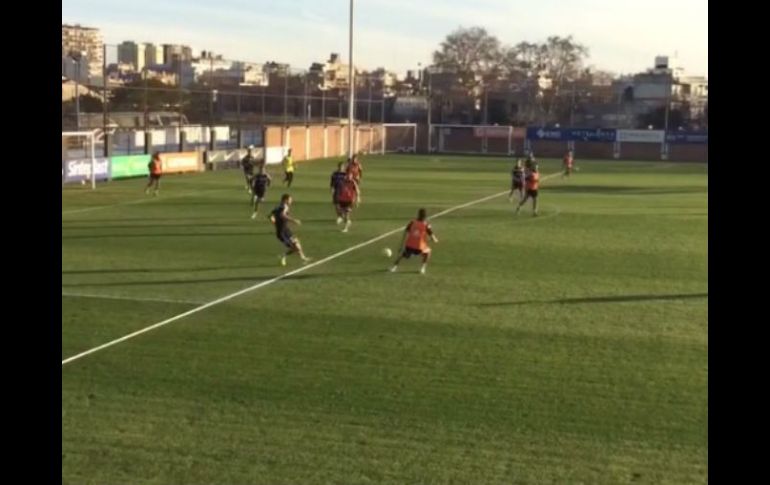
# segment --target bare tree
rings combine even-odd
[[[490,35],[483,27],[472,27],[468,28],[460,28],[449,34],[441,44],[440,49],[433,53],[433,61],[436,66],[456,72],[469,96],[478,96],[482,85],[487,81],[496,77],[500,71],[501,57],[500,41],[494,36]]]
[[[542,45],[528,42],[521,42],[515,46],[504,48],[501,64],[506,78],[511,85],[516,85],[518,90],[523,96],[523,103],[520,107],[520,118],[524,121],[529,122],[534,121],[541,110],[543,105],[539,102],[540,88],[540,78],[545,68],[545,50]]]
[[[557,106],[561,89],[569,82],[574,82],[580,76],[584,61],[589,55],[588,48],[574,41],[571,35],[564,38],[557,36],[550,36],[544,45],[544,55],[545,73],[551,84],[550,91],[551,95],[550,100],[546,104],[546,115],[550,115]]]

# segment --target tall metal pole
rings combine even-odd
[[[325,89],[322,88],[321,91],[322,97],[322,101],[321,108],[322,112],[321,116],[323,125],[326,125],[325,114]]]
[[[287,125],[288,109],[288,79],[289,73],[287,69],[284,75],[284,106],[283,123],[284,129]]]
[[[428,153],[431,153],[432,149],[432,86],[432,82],[431,67],[427,66],[426,73],[428,77],[427,100],[427,116],[428,134],[427,138],[428,144]]]
[[[350,0],[349,31],[349,67],[348,71],[349,85],[348,127],[348,158],[352,158],[354,149],[353,144],[353,134],[354,112],[355,103],[354,92],[354,86],[355,82],[354,78],[353,59],[353,30],[354,0]]]
[[[79,57],[77,60],[73,60],[77,67],[77,72],[75,78],[75,99],[76,121],[76,125],[77,131],[80,131],[81,123],[80,110],[79,87],[79,79],[81,71],[81,62]]]
[[[663,127],[664,137],[668,132],[668,111],[671,104],[671,77],[666,84],[666,109],[665,113],[663,117]]]
[[[236,103],[237,115],[237,125],[238,149],[242,148],[241,144],[242,136],[241,112],[242,90],[242,83],[246,80],[243,77],[243,69],[242,64],[239,63],[238,66],[238,83]]]
[[[268,87],[263,85],[261,91],[261,122],[264,126],[265,122],[265,102],[266,88]]]
[[[483,120],[483,124],[486,125],[488,124],[488,87],[487,85],[483,85],[484,91],[484,103]]]
[[[147,67],[145,66],[143,70],[143,108],[144,114],[143,127],[145,134],[148,129],[149,114],[148,97],[148,76]]]
[[[183,113],[183,103],[182,70],[182,59],[181,55],[177,58],[179,59],[178,66],[178,111],[180,131],[180,138],[181,136],[182,119]]]
[[[209,84],[209,128],[213,127],[214,124],[213,117],[214,116],[213,111],[214,96],[215,96],[213,85],[213,56],[210,55],[210,61]]]
[[[368,79],[369,88],[368,93],[368,100],[367,113],[368,123],[371,124],[371,120],[372,98],[372,90],[373,88],[371,79]]]
[[[104,142],[104,155],[105,157],[109,155],[109,144],[112,140],[106,135],[108,119],[107,104],[107,63],[106,59],[107,55],[107,45],[103,44],[103,54],[102,77],[103,82],[102,85],[102,94],[103,116],[103,132],[105,133]]]
[[[308,102],[308,82],[307,73],[305,73],[304,76],[303,100],[303,105],[305,113],[305,124],[308,125],[311,121],[310,116],[311,112],[309,103]]]

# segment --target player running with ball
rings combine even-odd
[[[284,194],[281,198],[281,202],[271,213],[269,220],[275,224],[276,236],[281,243],[288,248],[286,252],[280,256],[280,262],[282,266],[286,266],[286,257],[294,252],[298,253],[303,263],[309,262],[310,258],[306,257],[303,251],[299,240],[292,233],[288,226],[289,222],[293,223],[297,225],[301,225],[301,221],[293,218],[289,215],[289,210],[293,200],[289,194]]]
[[[422,207],[418,212],[417,218],[411,221],[407,226],[400,246],[402,249],[392,268],[390,268],[390,272],[396,272],[399,264],[402,259],[407,259],[414,255],[422,256],[422,265],[419,273],[425,274],[427,265],[431,254],[431,249],[428,245],[428,237],[434,242],[438,244],[438,239],[435,235],[431,226],[427,221],[427,211]]]

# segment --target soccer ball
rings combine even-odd
[[[382,254],[386,257],[390,257],[392,256],[392,252],[390,248],[385,248],[382,250]]]

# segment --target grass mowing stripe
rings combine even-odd
[[[126,335],[62,360],[62,366],[69,363],[143,334],[204,310],[208,308],[230,300],[242,295],[258,289],[338,258],[353,251],[369,245],[402,231],[402,227],[395,229],[331,255],[317,261],[278,276],[224,296],[167,319]],[[507,190],[446,209],[434,215],[431,220],[458,210],[499,197],[509,192]],[[561,173],[560,172],[546,176],[542,180],[548,179]]]

